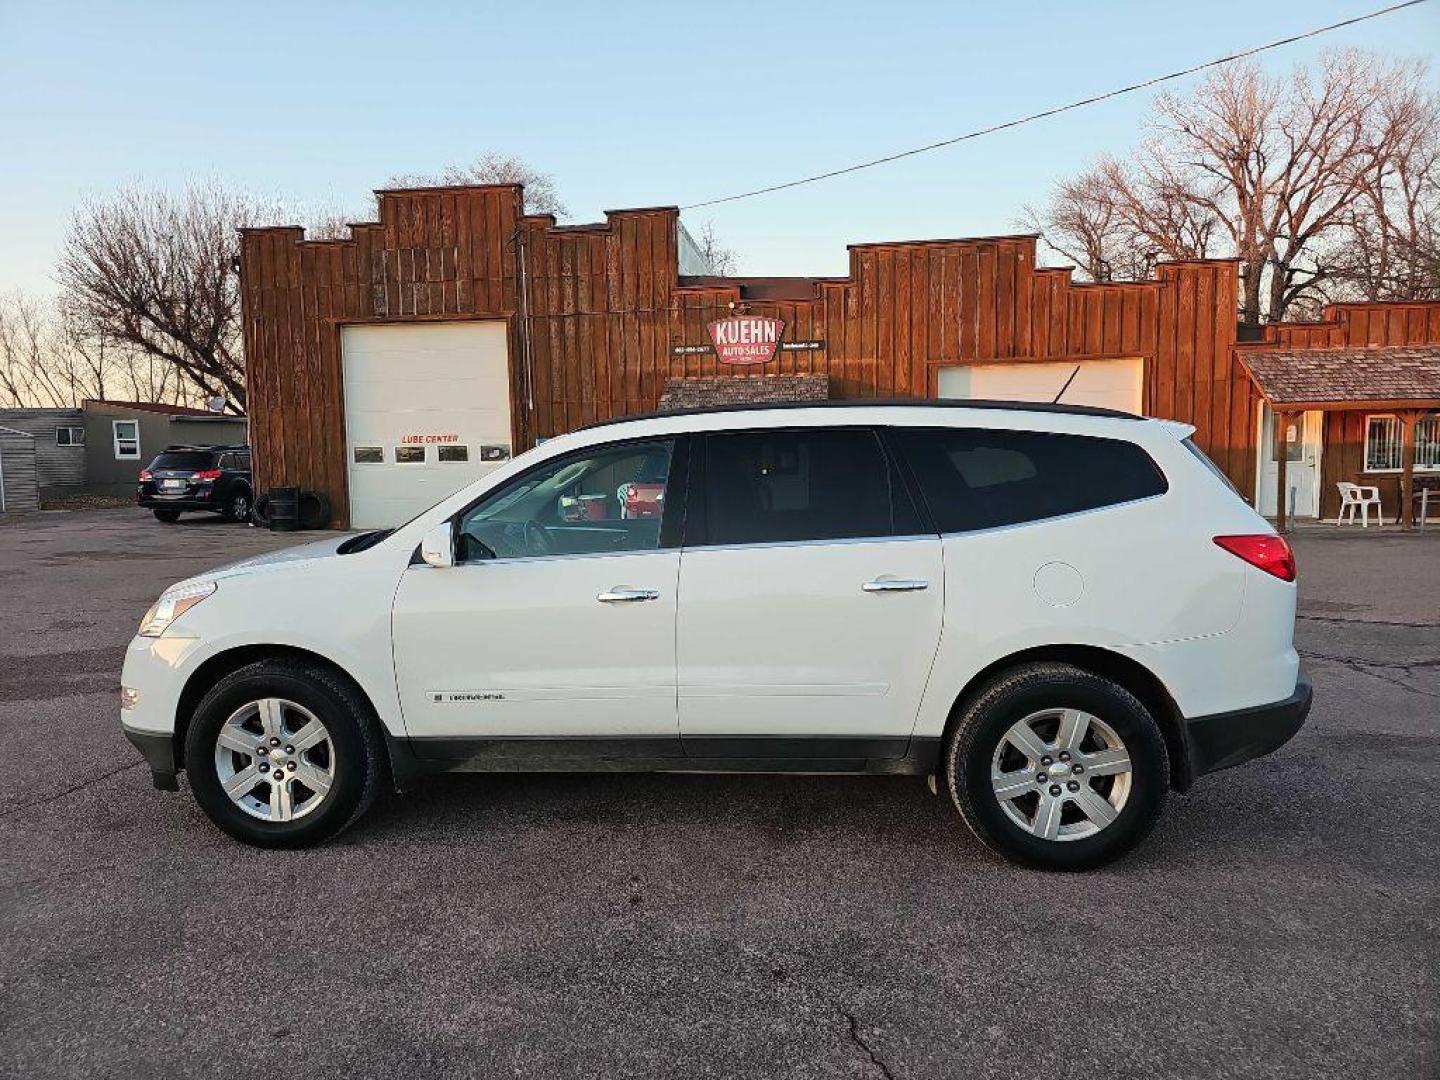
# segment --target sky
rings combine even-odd
[[[852,163],[1037,111],[1378,8],[1385,0],[1214,0],[1190,5],[1121,2],[885,3],[597,3],[299,2],[70,4],[56,0],[0,0],[0,294],[53,292],[53,261],[76,206],[129,182],[179,188],[192,178],[215,178],[293,206],[363,212],[369,191],[393,174],[433,172],[491,150],[516,155],[555,177],[572,222],[602,220],[604,209],[691,203]],[[1042,202],[1053,184],[1105,152],[1122,153],[1137,140],[1154,94],[1145,92],[836,180],[684,214],[692,233],[709,222],[750,274],[841,274],[848,243],[1015,232],[1024,204]],[[1284,72],[1330,48],[1354,46],[1403,56],[1432,56],[1440,42],[1440,0],[1267,54],[1266,68]]]

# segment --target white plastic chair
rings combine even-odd
[[[1340,512],[1337,516],[1336,524],[1354,523],[1356,509],[1360,511],[1362,527],[1368,528],[1369,507],[1374,506],[1377,513],[1377,524],[1383,523],[1383,511],[1378,487],[1370,486],[1362,486],[1347,482],[1337,482],[1341,503]]]

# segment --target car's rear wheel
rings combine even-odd
[[[1114,681],[1069,664],[1035,662],[1002,673],[970,697],[958,719],[945,761],[950,793],[963,819],[984,843],[1012,860],[1045,869],[1080,870],[1103,865],[1129,852],[1148,835],[1161,814],[1169,786],[1169,764],[1164,739],[1153,717],[1135,696]]]
[[[243,522],[249,519],[252,507],[250,493],[244,489],[236,489],[229,497],[226,503],[225,515],[231,522]]]
[[[172,509],[153,509],[152,512],[155,518],[160,521],[166,523],[175,523],[180,518],[180,511]]]
[[[368,704],[348,682],[324,667],[287,660],[267,660],[248,665],[220,680],[200,701],[186,736],[185,763],[195,797],[210,818],[223,830],[243,842],[266,847],[303,847],[333,837],[359,817],[379,793],[385,757]]]

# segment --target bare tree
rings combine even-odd
[[[560,198],[553,175],[536,170],[518,157],[487,151],[469,165],[449,165],[436,174],[400,174],[390,177],[385,186],[392,188],[401,188],[450,185],[515,183],[524,186],[524,208],[528,214],[552,214],[559,218],[566,217],[567,210]]]
[[[1338,246],[1334,258],[1338,295],[1371,300],[1440,300],[1440,101],[1416,78],[1396,86],[1396,92],[1377,104],[1383,111],[1382,129],[1391,153],[1375,156],[1365,177],[1361,195],[1347,219],[1346,242]]]
[[[1058,250],[1089,252],[1098,228],[1113,251],[1137,244],[1168,259],[1228,255],[1241,259],[1241,321],[1282,320],[1291,308],[1315,306],[1340,286],[1340,253],[1354,234],[1356,211],[1377,174],[1393,178],[1401,130],[1392,120],[1397,102],[1420,95],[1425,70],[1421,63],[1391,61],[1353,50],[1323,55],[1314,78],[1303,68],[1286,78],[1268,77],[1254,64],[1231,64],[1215,70],[1190,96],[1161,95],[1143,144],[1126,160],[1104,159],[1089,173],[1061,188],[1040,218],[1047,241]],[[1086,270],[1103,269],[1103,260],[1077,259]]]
[[[1057,183],[1045,207],[1026,206],[1017,225],[1037,233],[1052,251],[1075,265],[1082,275],[1092,281],[1137,280],[1148,277],[1155,259],[1152,245],[1131,227],[1116,205],[1110,185],[1098,166],[1074,178]]]
[[[715,230],[713,221],[706,221],[696,242],[703,258],[713,274],[720,276],[730,276],[738,271],[738,257],[734,250],[723,245]]]
[[[18,294],[0,301],[0,399],[8,405],[22,407],[73,407],[86,397],[105,397],[106,382],[114,365],[103,343],[81,335],[73,324],[61,324],[51,312],[33,300]]]
[[[245,400],[238,280],[230,269],[239,227],[274,218],[275,208],[213,182],[193,185],[177,195],[132,186],[107,199],[90,200],[76,213],[62,250],[58,271],[66,312],[93,337],[170,363],[201,396],[224,395],[241,411]]]
[[[120,398],[135,401],[193,404],[199,395],[188,391],[177,369],[170,362],[106,340],[58,304],[48,305],[18,294],[0,301],[0,404],[18,407],[75,407],[86,399]]]

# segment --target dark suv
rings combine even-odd
[[[167,523],[176,521],[182,511],[208,511],[221,513],[233,521],[247,521],[254,501],[249,446],[171,446],[161,453],[140,473],[136,499],[140,506],[151,508],[156,518]]]

